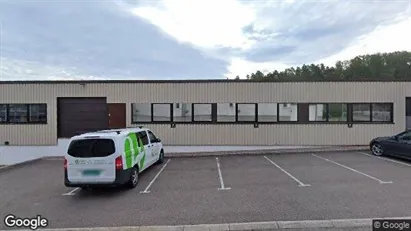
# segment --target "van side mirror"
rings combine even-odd
[[[155,139],[150,142],[154,143],[158,143],[162,141],[158,138]]]

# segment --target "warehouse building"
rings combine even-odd
[[[80,133],[110,128],[145,126],[151,129],[160,136],[166,145],[364,145],[377,136],[384,136],[398,133],[411,126],[411,101],[406,97],[411,97],[411,82],[260,82],[243,80],[127,81],[0,81],[0,145],[56,145],[59,138],[67,138]]]

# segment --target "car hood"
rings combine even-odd
[[[372,140],[375,141],[381,141],[388,140],[392,138],[391,136],[386,136],[382,137],[378,137]]]

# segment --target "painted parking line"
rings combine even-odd
[[[221,187],[217,189],[220,190],[230,190],[231,188],[229,187],[225,187],[223,178],[220,166],[219,158],[217,156],[216,159],[217,165],[219,177]]]
[[[394,183],[391,181],[384,181],[375,177],[374,177],[362,172],[347,166],[334,161],[314,154],[310,154],[313,156],[322,159],[326,161],[334,164],[357,173],[374,180],[380,183],[381,184],[387,184]]]
[[[357,153],[371,157],[376,158],[387,161],[403,165],[410,167],[411,167],[411,164],[410,164],[403,162],[395,160],[385,157],[377,156],[362,152],[357,152]]]
[[[307,184],[306,184],[302,182],[294,176],[278,165],[276,163],[266,156],[264,156],[265,159],[269,161],[269,162],[275,166],[280,170],[286,174],[291,178],[298,183],[298,186],[303,187],[308,187],[311,185]]]
[[[76,187],[78,188],[76,188],[71,191],[67,193],[61,194],[64,196],[74,196],[76,193],[80,188]]]
[[[141,193],[150,193],[150,191],[149,190],[152,185],[162,172],[171,160],[172,159],[168,159],[168,160],[159,171],[152,180],[146,188],[145,190],[140,192]]]

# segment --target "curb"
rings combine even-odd
[[[44,158],[36,158],[34,159],[33,159],[17,163],[9,165],[7,165],[0,167],[0,172],[3,171],[4,171],[14,168],[26,165],[42,160]]]
[[[289,229],[326,228],[361,228],[359,227],[368,228],[372,228],[372,221],[378,219],[410,219],[411,217],[388,217],[386,218],[377,218],[355,219],[342,219],[320,220],[283,221],[254,222],[244,223],[211,224],[189,225],[163,226],[135,226],[113,227],[78,228],[39,229],[39,230],[50,231],[110,231],[182,231],[232,231],[259,230],[285,230]]]
[[[293,154],[316,153],[339,152],[347,152],[366,151],[370,150],[368,146],[353,146],[355,147],[349,146],[351,147],[326,148],[314,148],[292,149],[270,149],[248,150],[225,151],[205,152],[192,152],[170,153],[166,153],[165,157],[171,158],[188,157],[198,157],[221,156],[241,156],[254,155],[287,154]],[[15,164],[0,167],[0,171],[13,167],[30,163],[40,160],[63,160],[63,156],[46,156],[31,160],[30,160]]]
[[[279,154],[290,154],[313,153],[336,152],[347,152],[364,151],[368,151],[370,147],[366,146],[367,147],[358,147],[324,148],[314,148],[292,149],[281,149],[247,150],[229,151],[207,152],[197,152],[175,153],[166,153],[165,156],[170,158],[177,157],[188,157],[223,156],[246,155],[256,155]]]

